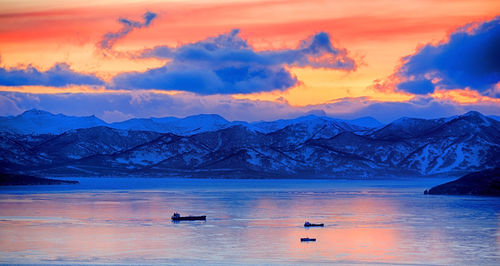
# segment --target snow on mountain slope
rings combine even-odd
[[[83,128],[87,128],[106,125],[106,123],[94,116],[82,117],[78,117],[68,116],[61,114],[54,115],[54,114],[44,111],[33,109],[16,116],[0,117],[0,130],[21,134],[59,134],[72,129]]]
[[[151,141],[161,136],[159,133],[146,131],[130,131],[114,129],[106,127],[95,127],[89,128],[71,130],[63,133],[33,147],[32,152],[45,155],[44,157],[55,162],[60,162],[70,160],[79,159],[90,156],[106,154],[112,154],[126,150]]]
[[[105,126],[117,129],[128,130],[150,131],[164,133],[171,133],[179,135],[190,135],[203,132],[218,130],[233,125],[233,124],[218,115],[212,114],[205,114],[190,116],[183,118],[168,117],[160,118],[136,118],[120,122],[109,124],[94,116],[80,117],[67,116],[62,114],[54,114],[44,111],[33,109],[16,116],[0,117],[0,131],[21,134],[49,134],[56,135],[71,130],[96,127],[99,126]],[[234,124],[241,124],[240,121]]]
[[[222,117],[218,115],[214,114],[202,114],[198,115],[190,116],[168,124],[172,126],[173,130],[169,132],[176,134],[183,133],[182,135],[190,135],[203,132],[220,130],[221,129],[231,126],[231,123]]]
[[[324,116],[309,115],[293,119],[280,120],[268,122],[258,122],[250,123],[239,121],[231,122],[216,114],[203,114],[185,117],[185,118],[168,117],[156,118],[135,118],[124,121],[109,124],[101,120],[94,116],[82,117],[74,117],[61,114],[54,114],[44,111],[33,109],[16,116],[0,117],[0,131],[22,134],[51,134],[56,135],[64,132],[70,130],[100,126],[105,126],[117,129],[126,130],[152,131],[162,133],[171,133],[184,136],[196,134],[204,132],[215,131],[237,125],[244,126],[252,130],[267,133],[273,132],[284,128],[291,125],[299,125],[307,131],[313,132],[323,126],[351,130],[364,130],[382,125],[370,116],[352,120],[343,120],[331,118]]]
[[[500,164],[500,122],[487,117],[477,112],[470,112],[463,115],[447,119],[441,125],[417,140],[412,140],[416,145],[420,145],[420,147],[408,155],[406,159],[400,165],[404,167],[417,169],[421,174],[427,174],[444,173],[454,171],[463,171],[478,170],[488,167],[494,167]]]
[[[171,133],[179,135],[190,135],[203,132],[214,131],[228,127],[233,124],[217,114],[199,114],[201,115],[189,116],[184,118],[166,117],[162,118],[136,119],[132,119],[120,122],[110,124],[110,127],[129,130],[146,130],[164,133]]]
[[[476,112],[470,112],[464,115],[432,120],[409,118],[399,119],[381,128],[371,129],[357,126],[345,121],[312,115],[290,120],[280,120],[273,124],[251,124],[236,122],[232,123],[218,116],[210,115],[195,116],[181,119],[173,118],[135,119],[121,125],[126,129],[111,128],[104,126],[69,130],[57,135],[41,134],[20,134],[8,131],[0,131],[0,168],[15,172],[54,175],[114,175],[226,177],[374,177],[382,175],[425,175],[457,173],[473,170],[480,170],[500,165],[500,122]],[[130,130],[132,126],[137,129],[164,126],[163,130],[182,132],[186,134],[161,133],[151,130],[142,131]]]
[[[161,124],[156,122],[152,119],[142,118],[135,118],[120,122],[116,122],[109,125],[109,127],[117,129],[128,130],[141,130],[145,131],[164,132],[164,130],[161,125]]]
[[[415,118],[402,117],[381,128],[374,131],[369,136],[376,139],[385,139],[385,140],[410,138],[417,137],[426,133],[434,129],[442,124],[447,119],[430,119],[430,120]]]
[[[332,118],[325,116],[308,115],[292,119],[282,119],[274,121],[264,122],[258,122],[250,123],[253,129],[263,133],[269,133],[277,131],[293,125],[299,125],[311,134],[316,131],[320,128],[324,126],[337,127],[347,130],[360,130],[365,129],[372,126],[366,126],[363,124],[376,124],[378,125],[375,119],[366,117],[353,120],[344,120]]]
[[[200,145],[195,143],[187,138],[167,133],[156,139],[144,145],[138,146],[137,148],[118,153],[114,156],[114,160],[122,164],[126,164],[132,168],[148,166],[146,167],[155,167],[155,165],[169,159],[182,157],[189,153],[194,154],[204,154],[206,149]],[[177,169],[184,168],[184,165],[180,165],[175,163],[170,163],[166,164],[166,168],[173,168]]]

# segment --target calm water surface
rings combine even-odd
[[[361,264],[500,265],[500,199],[487,197],[424,196],[422,190],[447,180],[439,179],[356,181],[340,180],[217,180],[179,179],[83,178],[80,185],[5,187],[0,189],[0,263],[87,264],[310,264],[318,263]],[[207,215],[207,221],[172,223],[169,218],[175,210],[185,215]],[[306,221],[325,223],[325,227],[305,229],[302,224]],[[300,237],[317,238],[317,242],[301,243]]]

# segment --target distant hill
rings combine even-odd
[[[170,117],[154,118],[135,118],[120,122],[111,123],[107,123],[94,116],[80,117],[68,116],[61,114],[54,114],[41,110],[31,109],[17,116],[0,117],[0,131],[21,134],[28,134],[35,135],[48,134],[57,135],[72,130],[90,128],[100,126],[124,130],[147,131],[162,133],[169,133],[186,136],[206,132],[215,131],[233,126],[239,125],[244,126],[256,131],[267,133],[295,124],[313,123],[318,124],[333,123],[348,125],[348,127],[358,127],[363,129],[379,127],[383,125],[375,119],[371,117],[364,117],[352,120],[342,120],[323,116],[309,115],[292,119],[288,119],[266,122],[255,122],[251,123],[240,121],[235,121],[231,122],[216,114],[203,114],[185,117],[185,118]]]
[[[117,129],[151,131],[163,133],[171,133],[179,135],[189,135],[226,128],[233,124],[217,114],[200,114],[202,115],[189,116],[185,118],[166,117],[162,118],[136,119],[132,119],[121,122],[113,123],[107,126]]]
[[[98,126],[103,126],[108,124],[94,116],[82,117],[76,117],[59,114],[55,115],[51,113],[41,110],[33,109],[25,112],[20,115],[16,116],[0,117],[0,130],[20,134],[60,134],[66,131],[79,128],[88,128]]]
[[[428,191],[428,194],[435,195],[467,195],[490,196],[500,196],[500,169],[499,167],[493,169],[489,169],[468,174],[454,181],[449,182],[432,188]]]
[[[0,171],[47,176],[112,176],[117,175],[246,178],[371,178],[383,176],[407,176],[458,175],[500,166],[500,122],[476,112],[470,112],[463,115],[437,119],[401,118],[389,124],[375,127],[366,127],[349,121],[320,116],[310,115],[293,119],[251,123],[239,122],[230,122],[216,115],[205,115],[182,118],[168,118],[134,119],[119,124],[110,124],[68,130],[61,133],[24,133],[8,127],[0,129]],[[23,115],[22,122],[31,125],[35,123]],[[63,115],[53,115],[57,121]],[[38,119],[33,114],[31,120]],[[41,113],[46,118],[51,116]],[[17,128],[24,128],[21,123]]]
[[[500,121],[500,116],[492,115],[491,115],[487,117],[494,119],[498,121]]]
[[[78,181],[70,181],[53,179],[43,178],[25,175],[10,174],[4,173],[0,173],[0,186],[6,186],[29,185],[47,185],[70,184],[78,184]]]

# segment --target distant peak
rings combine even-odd
[[[396,124],[407,123],[414,120],[418,120],[417,118],[413,118],[404,116],[397,119],[390,124]]]
[[[188,117],[214,117],[221,118],[223,117],[217,114],[197,114],[199,115],[195,115],[187,116]]]
[[[464,117],[483,117],[483,116],[480,112],[476,111],[470,111],[461,116]]]
[[[320,109],[318,110],[311,110],[307,112],[306,112],[305,116],[311,115],[320,117],[327,116],[326,112],[324,110]]]
[[[53,115],[52,113],[45,111],[37,109],[31,109],[22,113],[21,116],[32,116],[37,115],[35,116],[44,115]]]
[[[302,116],[296,118],[299,119],[316,119],[320,117],[321,116],[319,116],[315,114],[309,114]]]
[[[473,123],[478,123],[484,126],[489,126],[490,124],[490,122],[487,117],[476,111],[470,111],[459,117]]]
[[[185,117],[185,119],[212,119],[216,120],[227,121],[226,119],[221,116],[217,114],[197,114],[199,115],[194,115]]]

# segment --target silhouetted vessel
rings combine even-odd
[[[316,240],[316,238],[311,238],[305,237],[307,238],[301,238],[301,240],[300,238],[301,242],[315,242]]]
[[[174,221],[187,221],[202,220],[206,220],[206,216],[187,216],[181,217],[179,213],[174,213],[171,218],[173,222]]]
[[[314,224],[316,223],[311,223],[307,221],[306,221],[304,225],[304,227],[323,227],[324,225],[324,223]]]

